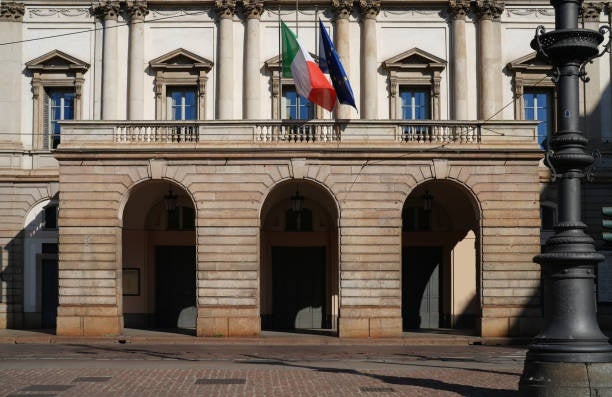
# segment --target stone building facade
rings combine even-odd
[[[528,46],[537,25],[554,26],[554,12],[548,4],[484,1],[302,1],[298,11],[292,1],[114,1],[2,1],[0,20],[0,129],[0,212],[5,220],[1,229],[0,328],[53,328],[61,335],[119,335],[124,327],[192,329],[199,336],[253,336],[269,329],[326,332],[343,337],[396,336],[409,329],[462,328],[484,336],[530,335],[537,332],[540,315],[540,269],[532,260],[555,219],[556,200],[549,171],[543,164],[547,134],[554,130],[555,98],[550,69]],[[354,90],[358,109],[340,104],[331,114],[296,97],[292,79],[280,76],[279,19],[286,21],[316,58],[318,43],[317,18],[329,29]],[[585,132],[603,155],[584,197],[585,217],[601,246],[598,208],[606,202],[610,189],[609,141],[612,133],[609,56],[586,66],[591,79],[582,92]],[[610,4],[588,3],[581,18],[591,29],[610,17]],[[611,321],[606,291],[612,287],[603,266],[599,283],[601,324]]]

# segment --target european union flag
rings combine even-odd
[[[345,71],[341,63],[335,48],[321,20],[319,20],[320,30],[319,60],[318,60],[320,69],[324,72],[329,74],[331,78],[333,86],[336,92],[337,98],[340,103],[350,105],[356,109],[356,106],[353,92],[349,81]]]

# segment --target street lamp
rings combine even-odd
[[[177,196],[172,190],[170,184],[168,192],[164,197],[164,202],[165,208],[167,212],[171,212],[175,210],[176,209],[177,201]]]
[[[291,199],[292,209],[294,212],[299,213],[302,211],[303,206],[304,196],[299,193],[299,189],[296,188],[296,192],[295,193],[290,199]]]
[[[612,346],[597,324],[594,279],[594,266],[605,258],[596,252],[593,239],[585,233],[586,226],[581,220],[581,182],[595,159],[585,151],[588,141],[579,128],[579,79],[587,81],[584,65],[600,55],[599,47],[610,27],[604,27],[598,32],[577,27],[579,9],[583,0],[551,0],[555,13],[555,31],[545,32],[544,27],[538,27],[531,45],[538,53],[548,59],[554,70],[553,80],[557,89],[557,130],[551,137],[551,151],[547,154],[548,164],[558,184],[559,219],[555,227],[555,233],[542,248],[542,253],[533,259],[541,265],[542,276],[544,324],[542,330],[529,347],[519,386],[521,394],[527,396],[579,396],[612,395]],[[605,49],[609,51],[609,42]]]

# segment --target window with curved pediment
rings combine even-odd
[[[57,148],[60,142],[60,127],[58,122],[62,120],[81,119],[82,113],[82,87],[84,83],[84,76],[90,65],[59,50],[54,50],[26,63],[26,70],[31,74],[33,99],[33,149],[38,150],[49,150]]]
[[[440,119],[440,91],[441,75],[446,66],[446,61],[418,48],[413,48],[384,61],[382,65],[388,74],[389,106],[390,119]]]
[[[213,62],[181,48],[150,61],[150,70],[155,74],[156,120],[206,120],[206,83],[208,79],[208,74],[213,66]]]

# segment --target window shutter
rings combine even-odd
[[[49,105],[50,100],[46,88],[43,91],[43,105],[42,128],[42,150],[50,150],[49,144],[50,124],[50,103]]]

